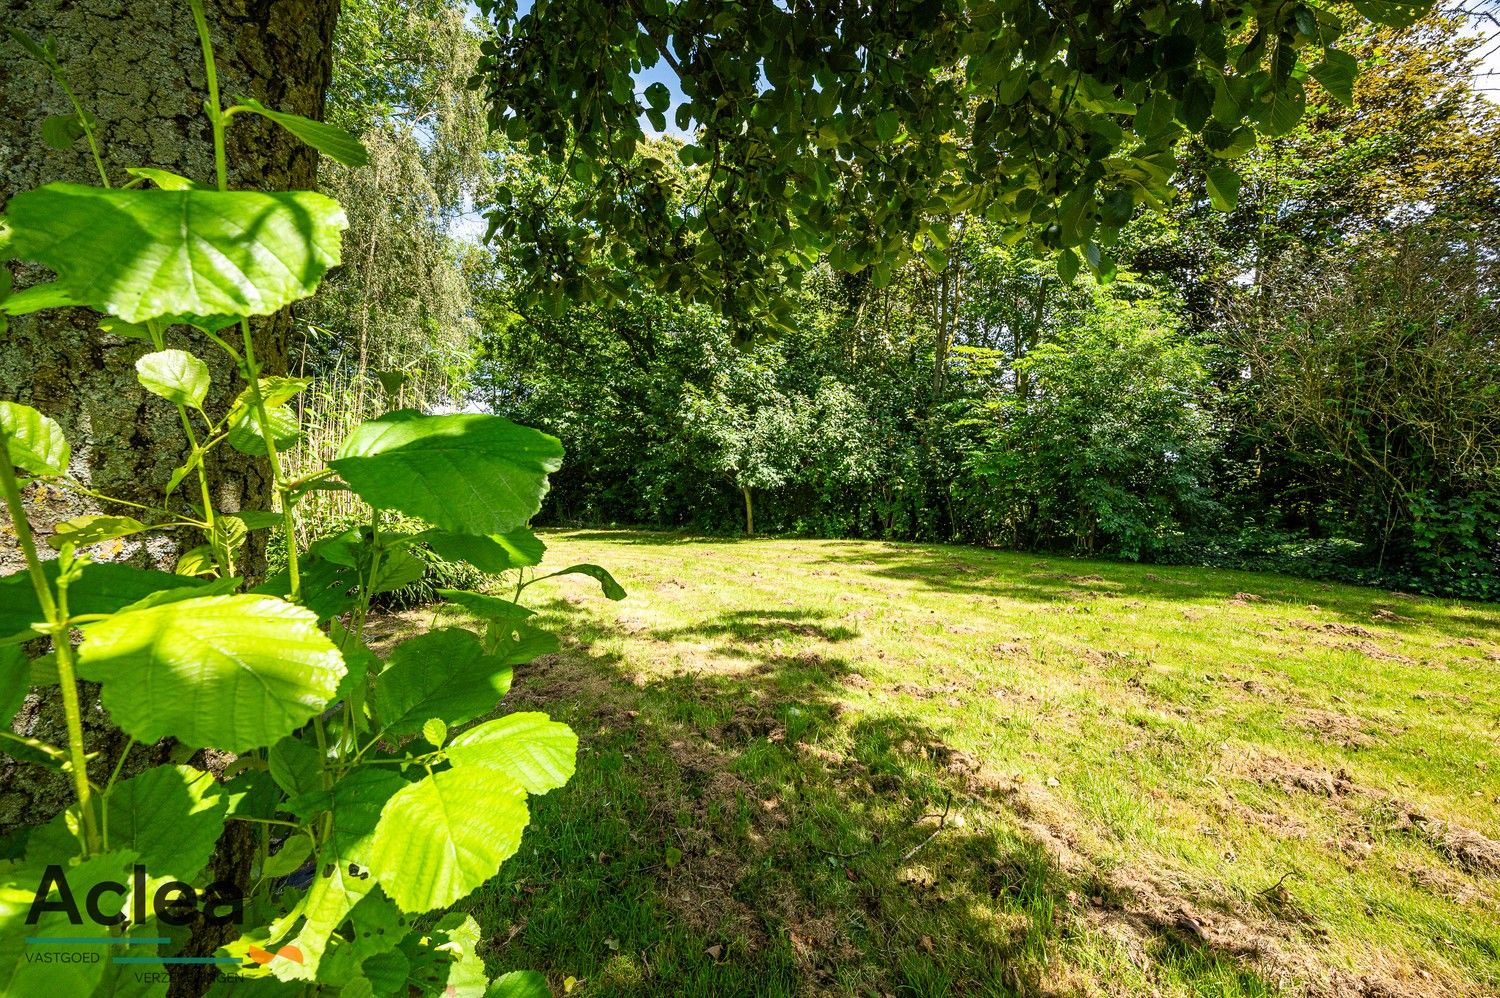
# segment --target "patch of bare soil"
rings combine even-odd
[[[1359,785],[1343,769],[1334,774],[1324,770],[1304,767],[1276,757],[1262,756],[1248,761],[1243,767],[1251,778],[1265,785],[1275,785],[1289,793],[1300,791],[1343,802],[1341,806],[1350,812],[1351,822],[1355,827],[1369,829],[1373,821],[1387,831],[1412,833],[1425,840],[1455,867],[1473,875],[1500,877],[1500,843],[1462,825],[1425,815],[1419,808],[1383,790]]]
[[[1092,666],[1100,667],[1127,662],[1145,663],[1143,659],[1129,652],[1112,649],[1083,648],[1077,654]]]
[[[1399,868],[1413,886],[1430,894],[1460,904],[1470,904],[1479,899],[1479,894],[1470,882],[1446,869],[1414,864],[1401,864]]]
[[[1416,660],[1408,656],[1381,648],[1372,641],[1366,641],[1350,642],[1338,646],[1345,650],[1355,651],[1369,658],[1382,661],[1388,661],[1406,665],[1417,665]]]
[[[1335,622],[1318,623],[1297,619],[1289,622],[1292,626],[1303,630],[1315,632],[1324,632],[1337,635],[1371,639],[1376,636],[1367,629],[1360,626]]]
[[[1192,885],[1175,876],[1124,866],[1100,872],[1087,858],[1064,810],[1044,787],[1024,781],[1000,784],[997,794],[1020,819],[1020,826],[1045,849],[1059,868],[1092,885],[1085,896],[1074,897],[1078,909],[1071,914],[1089,929],[1118,941],[1136,966],[1149,969],[1156,944],[1165,939],[1204,949],[1243,963],[1290,994],[1311,998],[1425,998],[1474,993],[1457,982],[1431,974],[1387,971],[1383,964],[1358,975],[1331,966],[1320,958],[1316,931],[1281,884],[1272,884],[1259,896],[1246,900],[1210,885]],[[1328,789],[1336,793],[1337,780]]]
[[[1338,745],[1348,749],[1361,749],[1377,744],[1380,738],[1389,735],[1390,731],[1365,720],[1336,712],[1319,709],[1306,709],[1289,718],[1291,724],[1314,735],[1324,744]]]
[[[1387,811],[1393,815],[1390,826],[1393,830],[1413,832],[1425,840],[1452,865],[1466,872],[1477,876],[1500,877],[1500,843],[1476,831],[1452,822],[1431,818],[1398,801],[1390,800]]]
[[[685,926],[699,933],[719,932],[744,939],[752,953],[764,947],[769,939],[762,916],[735,895],[735,889],[747,862],[755,862],[756,855],[745,857],[715,839],[710,812],[737,814],[742,800],[758,801],[760,806],[751,809],[750,851],[758,855],[771,826],[784,825],[788,819],[775,798],[761,802],[752,787],[729,770],[729,758],[710,745],[678,740],[667,745],[681,779],[681,787],[658,787],[651,806],[664,827],[672,829],[681,857],[658,877],[664,903]],[[692,819],[681,820],[685,811]]]
[[[1283,692],[1251,678],[1242,678],[1226,673],[1221,673],[1216,676],[1212,674],[1205,674],[1204,679],[1211,682],[1218,682],[1226,684],[1233,689],[1244,691],[1257,700],[1277,702],[1287,702],[1288,698]]]
[[[1409,623],[1414,622],[1415,618],[1399,614],[1390,608],[1376,605],[1372,607],[1371,619],[1376,622],[1383,623]]]
[[[910,696],[919,699],[931,699],[939,696],[950,695],[958,692],[966,688],[956,683],[945,683],[922,686],[914,684],[904,683],[891,688],[893,692]]]

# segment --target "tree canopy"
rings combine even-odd
[[[942,270],[955,217],[974,214],[1003,227],[1012,241],[1032,237],[1070,280],[1084,265],[1108,280],[1116,236],[1141,205],[1159,209],[1170,199],[1180,138],[1196,134],[1214,160],[1207,177],[1216,203],[1233,208],[1241,182],[1232,162],[1264,136],[1284,135],[1299,125],[1313,83],[1341,102],[1351,101],[1358,60],[1339,45],[1354,19],[1400,26],[1415,22],[1430,6],[1423,0],[1355,0],[1354,9],[1315,3],[1256,4],[1241,0],[1207,5],[1181,0],[1086,5],[1043,0],[823,0],[791,3],[634,0],[617,4],[539,0],[521,14],[515,0],[485,0],[478,5],[494,26],[475,76],[488,101],[491,128],[566,167],[583,188],[562,228],[499,188],[490,213],[490,234],[536,247],[531,293],[587,300],[619,293],[605,279],[605,260],[629,260],[658,286],[735,316],[756,315],[784,325],[793,308],[786,294],[821,257],[843,272],[869,269],[878,287],[915,254]],[[643,139],[668,128],[669,119],[688,139],[676,152],[690,174],[681,182]],[[660,63],[676,73],[682,101],[661,81],[637,91],[635,75]],[[671,196],[676,182],[688,184],[689,197]]]

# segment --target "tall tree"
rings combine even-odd
[[[8,0],[0,21],[46,49],[41,60],[14,36],[0,36],[0,199],[53,181],[122,184],[131,167],[160,167],[207,183],[215,180],[209,122],[202,112],[206,84],[200,47],[188,4],[74,0]],[[143,351],[141,343],[100,331],[95,313],[78,309],[12,318],[0,349],[0,396],[34,406],[58,420],[74,445],[71,474],[95,491],[130,501],[155,497],[186,454],[175,408],[140,391],[133,362]],[[207,9],[222,90],[300,115],[320,118],[331,66],[331,41],[338,0],[208,0]],[[312,188],[316,183],[317,155],[271,122],[241,121],[229,134],[230,185],[239,188]],[[5,758],[0,773],[0,828],[44,820],[67,803],[67,784]],[[269,483],[254,469],[256,462],[224,448],[212,478],[224,492],[214,500],[224,511],[265,507]],[[43,525],[100,509],[85,498],[36,487],[26,496],[33,523]],[[50,699],[33,696],[14,722],[18,733],[57,742],[62,736],[62,713]],[[285,370],[286,313],[257,324],[257,352],[268,374]],[[98,767],[118,760],[126,740],[95,711],[85,716]],[[115,556],[170,570],[179,547],[170,539],[117,551]],[[224,362],[211,372],[219,393],[231,392],[238,379]],[[21,559],[9,544],[0,551],[0,570],[14,571]],[[92,135],[65,123],[77,117],[70,95],[84,108]],[[13,276],[18,288],[43,278],[36,268],[18,268]],[[96,167],[90,145],[97,147],[103,168]],[[102,784],[110,774],[102,770],[90,775]],[[211,348],[198,351],[204,357],[223,356]],[[228,405],[222,393],[210,405]]]

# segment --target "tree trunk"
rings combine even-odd
[[[102,156],[111,184],[123,184],[127,167],[158,166],[210,184],[214,179],[211,128],[202,108],[207,89],[201,51],[186,0],[157,3],[123,0],[6,0],[0,21],[38,39],[54,38],[64,77],[97,122]],[[71,473],[94,491],[129,500],[152,501],[188,452],[175,408],[141,390],[132,365],[148,346],[99,332],[96,314],[75,308],[13,319],[0,350],[0,397],[25,403],[58,420],[73,446]],[[320,119],[331,70],[337,0],[205,0],[225,101],[251,96],[274,108]],[[9,39],[0,35],[0,212],[11,196],[52,181],[100,183],[86,141],[62,152],[44,145],[39,135],[43,118],[73,111],[67,97],[46,71]],[[257,116],[236,116],[227,136],[231,188],[310,189],[316,186],[317,155],[286,132]],[[67,780],[0,756],[0,831],[45,821],[71,801]],[[269,508],[270,482],[263,463],[221,447],[210,465],[215,504],[226,511]],[[230,361],[207,340],[178,326],[167,334],[172,345],[193,350],[209,364],[213,382],[207,408],[216,413],[226,409],[241,387]],[[57,521],[102,510],[98,502],[34,486],[25,499],[41,540]],[[201,536],[155,536],[147,542],[122,544],[110,559],[170,570],[182,549],[202,543]],[[85,717],[90,751],[98,751],[90,775],[102,785],[125,744],[95,701]],[[289,312],[255,323],[256,354],[266,373],[285,372]],[[33,693],[13,724],[17,733],[55,740],[62,729],[60,705]],[[49,278],[40,268],[21,266],[13,271],[17,289]],[[0,548],[0,573],[22,568],[20,552],[8,543]],[[132,766],[158,761],[162,749],[142,746],[131,757]],[[263,571],[264,547],[245,551],[245,572]]]
[[[745,532],[747,537],[754,535],[754,528],[752,498],[752,493],[750,487],[742,487],[741,490],[743,495],[745,514]]]

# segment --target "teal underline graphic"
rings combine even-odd
[[[165,945],[172,941],[167,937],[26,937],[27,945]]]
[[[111,962],[115,964],[151,964],[155,965],[172,964],[229,964],[238,965],[242,963],[241,959],[230,957],[164,957],[142,956],[114,956]]]

